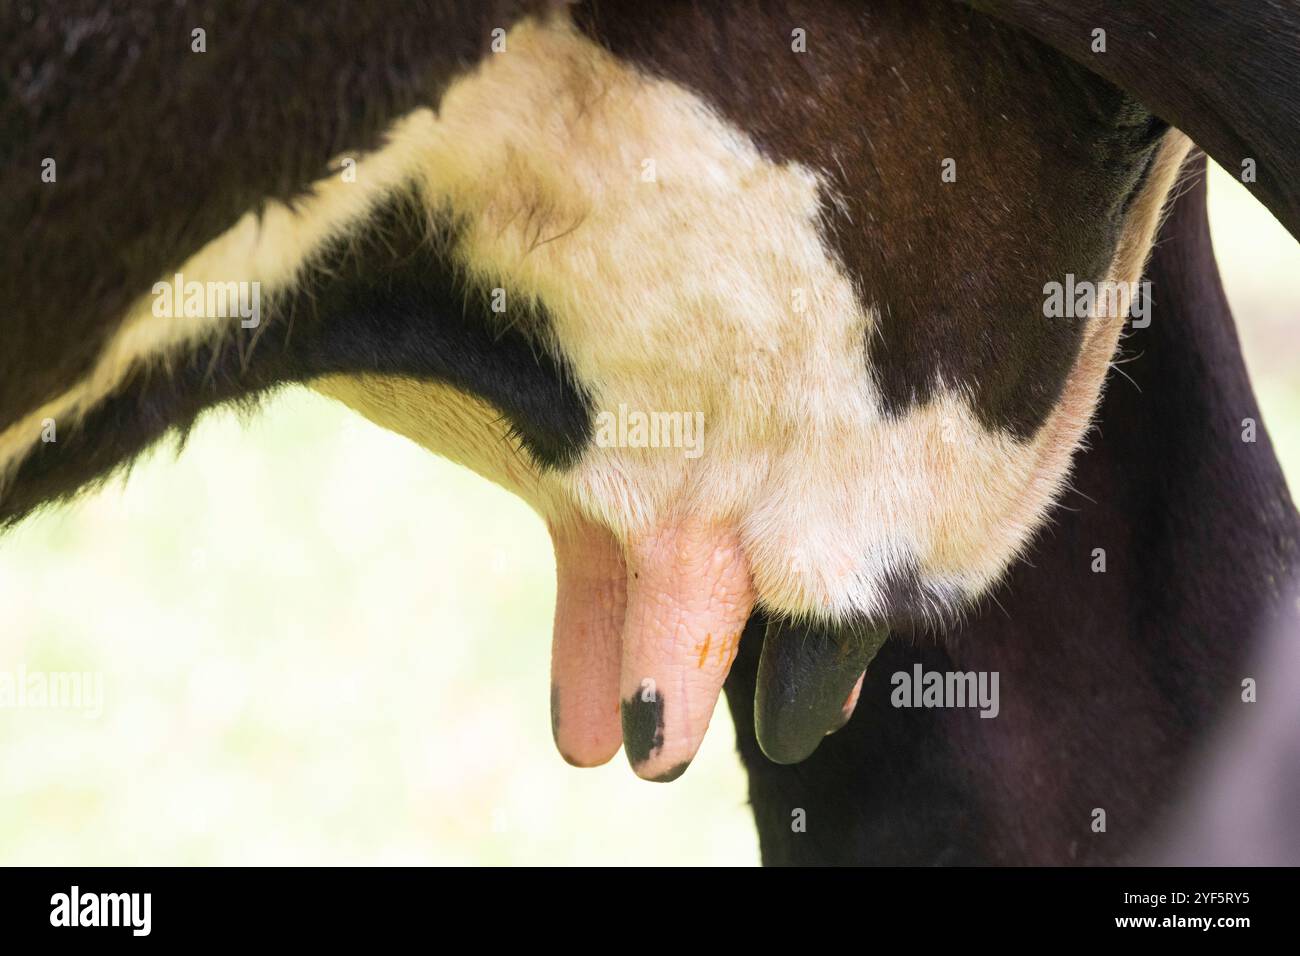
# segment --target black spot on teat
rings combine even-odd
[[[643,764],[662,748],[664,743],[664,703],[662,693],[657,689],[648,698],[640,691],[622,702],[621,711],[624,746],[628,759],[634,768]],[[673,768],[678,774],[686,768]]]
[[[690,761],[684,761],[677,764],[659,776],[652,778],[652,782],[661,783],[666,783],[674,781],[683,775],[690,765]]]

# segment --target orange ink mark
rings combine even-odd
[[[731,643],[731,649],[728,664],[729,668],[738,654],[739,644],[743,633],[738,631],[732,636]]]
[[[702,668],[706,662],[711,642],[711,634],[706,634],[706,641],[701,645],[697,645],[699,653],[697,668]]]
[[[741,634],[738,632],[721,641],[719,648],[718,663],[725,668],[729,668],[734,661],[738,651],[738,646]]]

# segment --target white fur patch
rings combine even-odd
[[[880,611],[888,576],[914,568],[933,591],[952,603],[988,588],[1037,528],[1059,490],[1093,411],[1123,318],[1094,321],[1063,399],[1032,442],[984,431],[963,396],[953,389],[898,419],[884,418],[869,372],[873,312],[821,240],[821,209],[834,200],[816,170],[766,160],[747,137],[683,87],[637,72],[557,20],[516,26],[503,52],[451,85],[437,113],[420,109],[398,123],[385,149],[360,161],[356,183],[323,182],[297,215],[275,206],[260,234],[247,218],[183,265],[187,279],[251,279],[287,287],[324,242],[357,226],[381,198],[413,182],[434,217],[451,217],[465,230],[455,254],[476,283],[507,290],[507,321],[518,321],[529,301],[543,303],[552,323],[544,330],[592,394],[597,412],[703,415],[702,454],[629,442],[591,446],[569,473],[545,475],[515,455],[493,410],[448,387],[371,376],[320,380],[318,389],[519,493],[554,524],[578,513],[609,526],[624,542],[685,514],[738,527],[761,601],[786,612],[822,615]],[[36,439],[43,418],[82,414],[116,387],[132,365],[215,333],[186,319],[162,325],[144,302],[135,309],[89,379],[0,436],[0,464],[12,465]],[[1161,206],[1188,145],[1174,133],[1131,214],[1109,279],[1135,282],[1148,253]]]
[[[1036,529],[1063,484],[1072,454],[1091,418],[1123,319],[1094,321],[1061,403],[1031,443],[984,430],[956,389],[896,420],[882,417],[864,349],[875,318],[821,241],[821,209],[833,200],[815,170],[767,161],[741,131],[726,124],[697,96],[669,82],[644,76],[565,28],[525,26],[511,35],[511,56],[498,57],[448,91],[424,166],[424,189],[430,203],[460,218],[467,231],[458,255],[478,282],[544,303],[553,325],[548,331],[593,394],[597,412],[703,413],[703,455],[659,447],[592,447],[567,475],[537,477],[521,492],[516,474],[504,480],[554,523],[571,508],[606,525],[625,541],[685,514],[739,525],[759,595],[771,608],[820,615],[878,611],[887,579],[914,562],[929,590],[953,603],[987,589]],[[1149,249],[1161,205],[1188,145],[1175,133],[1131,216],[1109,278],[1136,282]],[[389,382],[384,400],[367,384],[332,381],[322,388],[437,451],[429,426],[408,416],[438,400],[437,391],[413,382]]]

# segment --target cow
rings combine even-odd
[[[216,405],[252,405],[285,385],[304,384],[500,484],[532,505],[551,532],[558,567],[551,700],[556,747],[573,765],[596,766],[624,749],[636,775],[665,783],[687,771],[725,684],[766,863],[1096,863],[1128,860],[1164,819],[1201,747],[1236,702],[1258,636],[1287,623],[1300,524],[1264,431],[1240,441],[1241,422],[1259,420],[1208,241],[1203,154],[1236,171],[1293,235],[1300,233],[1297,73],[1300,8],[1283,2],[1028,0],[747,0],[739,3],[516,0],[288,4],[67,1],[5,8],[3,323],[0,381],[0,523],[72,498]],[[1139,390],[1103,387],[1121,349]],[[931,706],[930,687],[979,698],[982,707]],[[1101,810],[1110,838],[1092,841]]]

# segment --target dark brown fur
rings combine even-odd
[[[486,53],[493,27],[507,28],[524,13],[548,6],[541,0],[418,0],[396,3],[293,3],[63,0],[55,4],[7,3],[0,8],[0,164],[6,172],[0,192],[0,320],[0,430],[67,388],[86,372],[131,302],[241,216],[271,200],[290,200],[326,174],[333,156],[374,148],[391,120],[420,104],[435,103],[446,82]],[[41,162],[48,156],[57,162],[57,182],[41,182]],[[207,53],[191,52],[191,30],[205,28]]]
[[[652,6],[630,0],[599,0],[579,13],[588,30],[621,56],[697,90],[779,161],[796,161],[825,173],[844,205],[826,208],[828,240],[867,301],[880,307],[878,333],[870,344],[872,366],[887,405],[898,412],[930,399],[939,381],[966,388],[983,423],[1028,438],[1051,411],[1078,351],[1080,323],[1043,320],[1043,285],[1071,274],[1094,281],[1104,278],[1119,232],[1124,205],[1136,187],[1164,125],[1112,87],[1037,42],[967,10],[941,2],[817,0],[704,4],[684,0]],[[807,53],[791,51],[793,29],[807,30]],[[942,181],[943,159],[956,161],[956,182]]]

